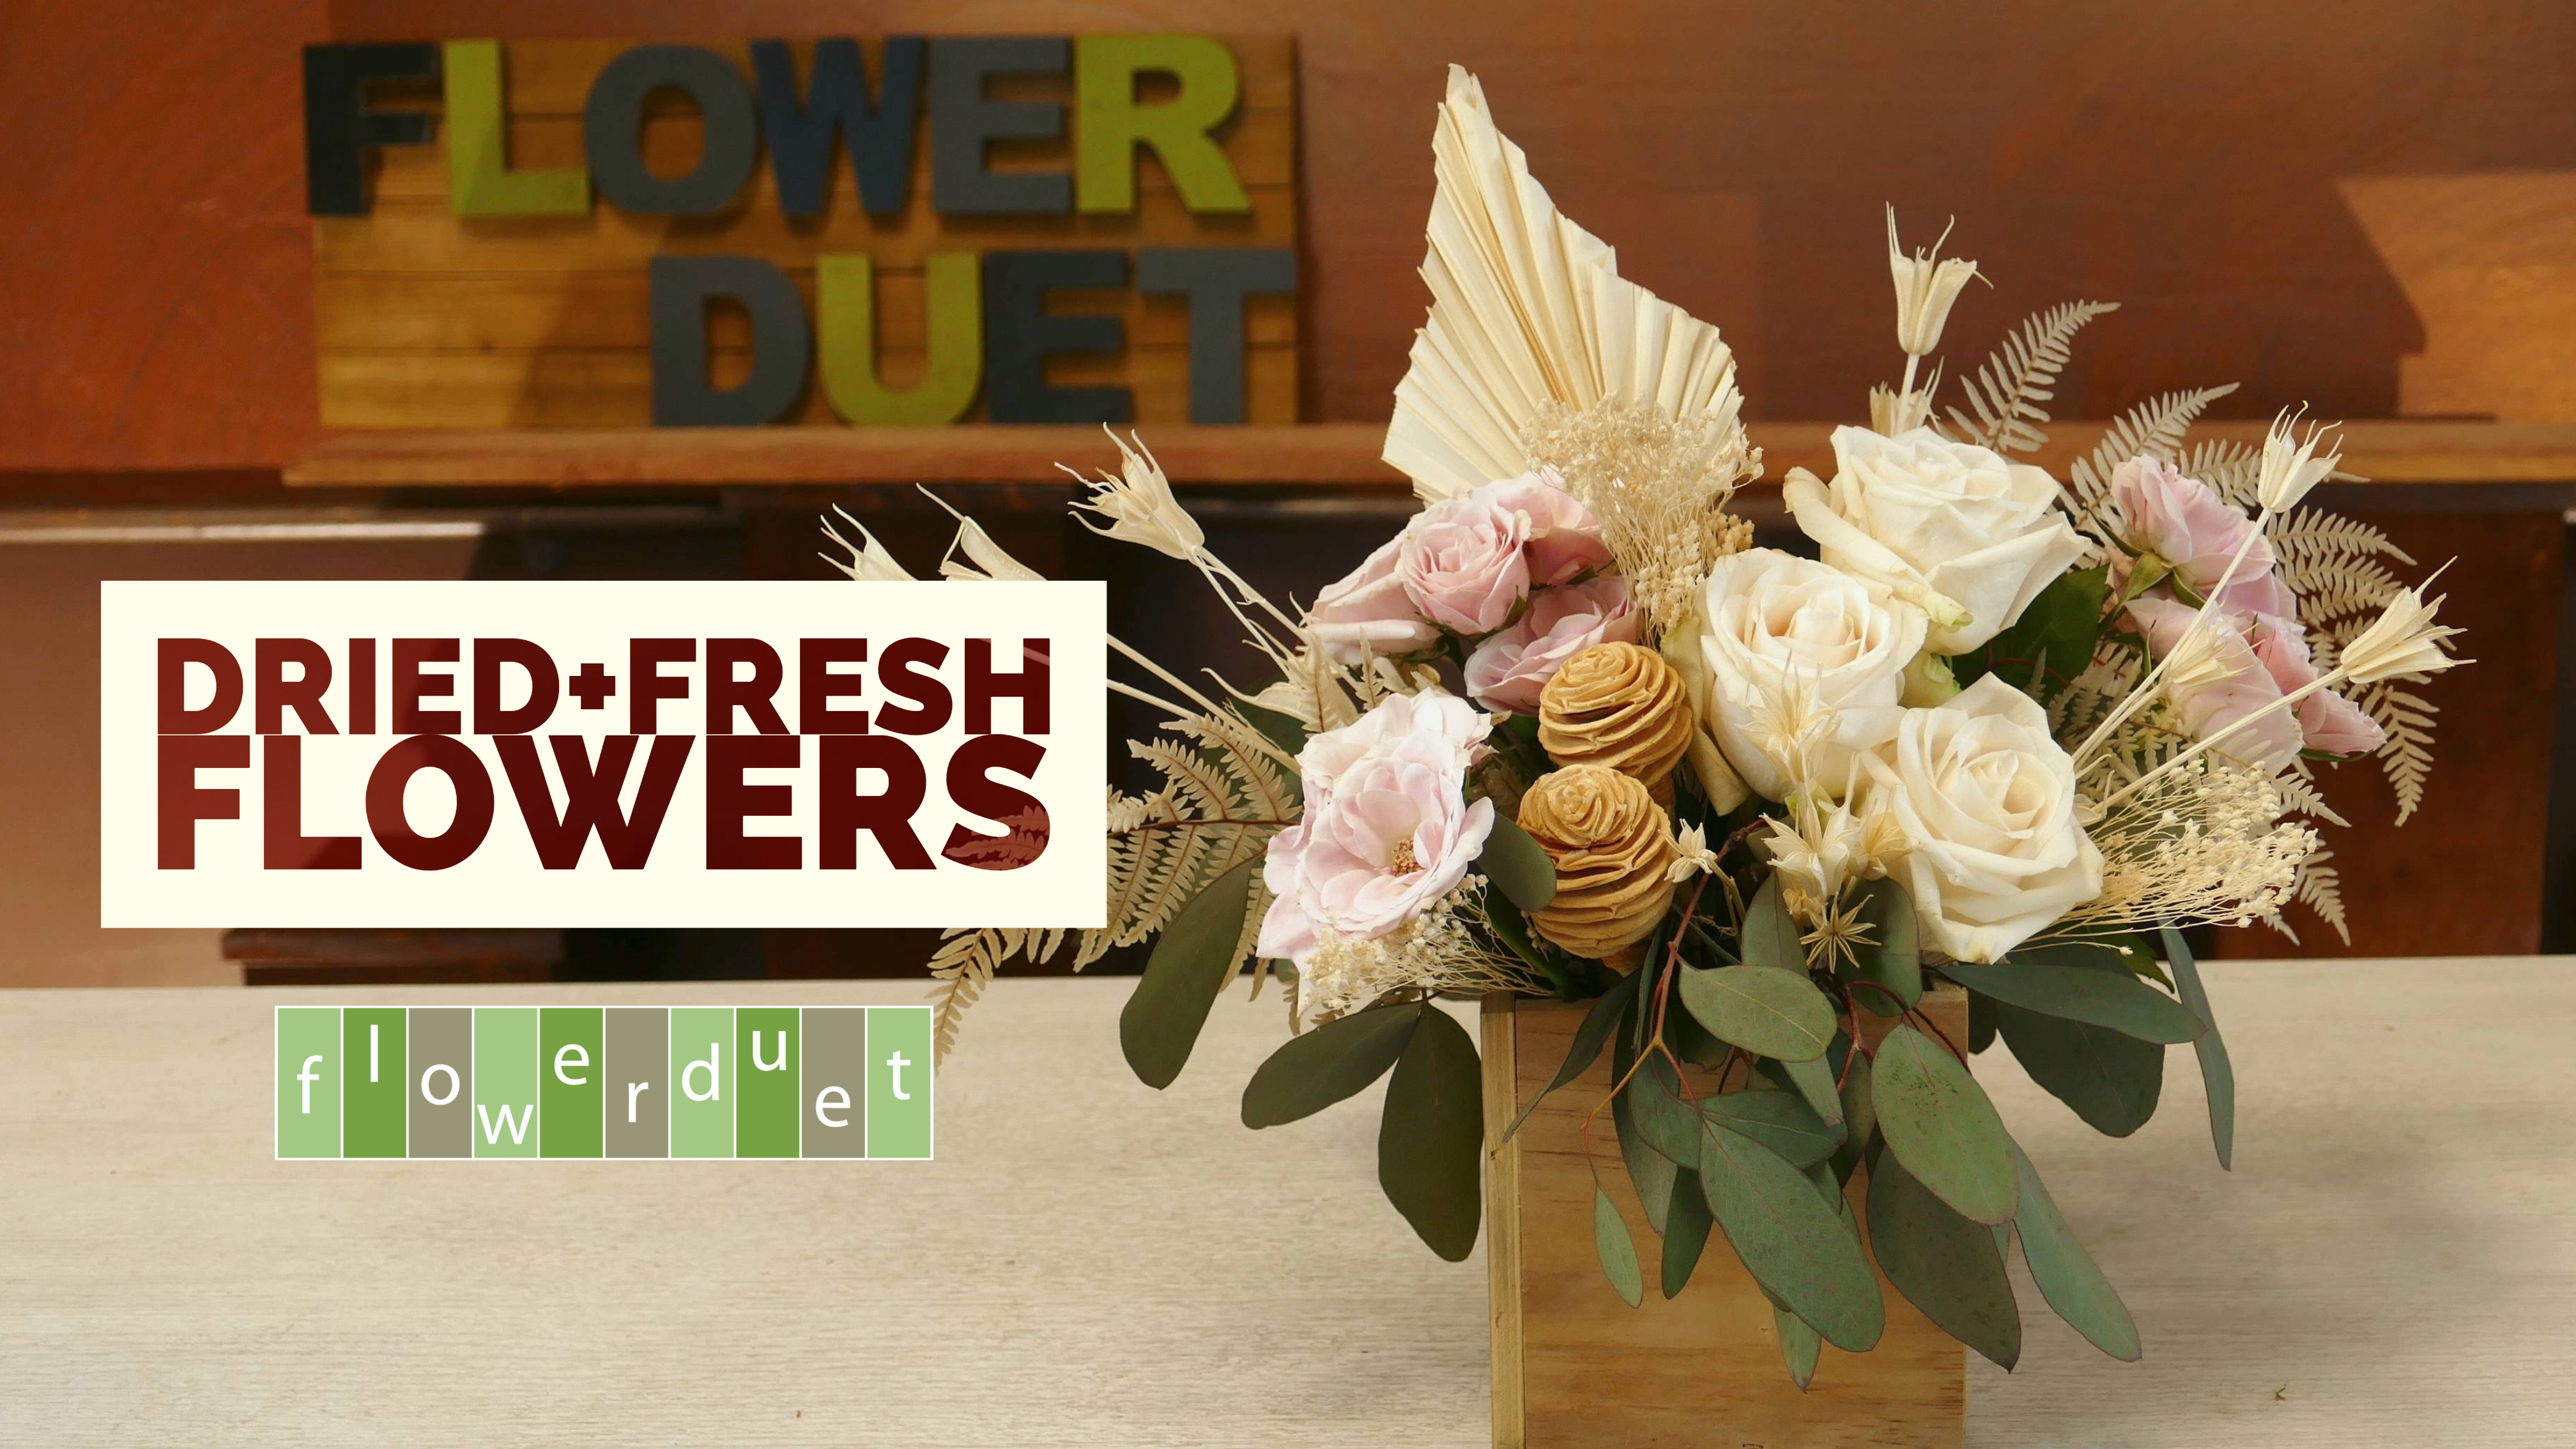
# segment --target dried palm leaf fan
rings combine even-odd
[[[1604,404],[1645,408],[1667,422],[1697,425],[1704,473],[1735,482],[1742,453],[1732,355],[1716,329],[1618,275],[1615,250],[1564,216],[1530,173],[1522,150],[1498,132],[1477,79],[1452,65],[1435,138],[1437,191],[1428,226],[1428,249],[1421,271],[1434,300],[1398,389],[1383,458],[1410,476],[1420,497],[1439,500],[1554,460],[1531,456],[1531,436],[1554,403],[1580,411]]]

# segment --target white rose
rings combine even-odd
[[[1798,782],[1782,744],[1759,716],[1762,704],[1792,686],[1809,690],[1830,721],[1812,743],[1808,762],[1817,784],[1839,793],[1851,766],[1851,747],[1830,722],[1847,710],[1892,708],[1899,702],[1904,668],[1923,647],[1927,625],[1922,612],[1868,583],[1831,567],[1775,550],[1754,548],[1719,560],[1703,583],[1694,614],[1693,667],[1682,670],[1697,717],[1726,763],[1752,791],[1770,800],[1782,800]]]
[[[1884,738],[1860,757],[1867,774],[1866,810],[1890,815],[1906,843],[1886,867],[1908,886],[1926,943],[1957,960],[1990,963],[2101,891],[2104,858],[2079,825],[2072,759],[2051,735],[2045,711],[2032,698],[1989,674],[1943,705],[1885,715]]]
[[[1953,655],[1975,649],[2015,622],[2038,592],[2075,563],[2086,547],[2057,508],[2060,486],[2041,468],[2008,461],[1990,449],[1947,440],[1928,428],[1915,428],[1892,438],[1847,425],[1832,434],[1838,469],[1829,486],[1802,469],[1790,471],[1783,495],[1801,530],[1818,543],[1825,562],[1883,585],[1898,597],[1920,606],[1932,620],[1927,645],[1935,655]]]

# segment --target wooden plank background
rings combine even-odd
[[[792,219],[781,213],[767,153],[737,200],[716,217],[636,217],[599,201],[583,216],[461,217],[451,211],[445,146],[385,148],[375,169],[368,216],[312,219],[317,386],[323,423],[343,428],[599,428],[650,424],[648,262],[653,256],[722,253],[753,256],[785,268],[812,306],[814,259],[824,253],[867,253],[877,267],[877,356],[883,381],[899,389],[922,375],[924,324],[923,258],[933,250],[1195,245],[1297,247],[1295,45],[1288,38],[1224,38],[1240,71],[1241,103],[1216,134],[1253,204],[1248,215],[1191,215],[1151,151],[1139,153],[1137,207],[1129,215],[941,216],[931,209],[928,102],[916,128],[910,200],[897,217],[866,215],[840,147],[824,215]],[[1051,312],[1116,314],[1127,324],[1127,351],[1118,357],[1065,357],[1048,364],[1051,383],[1129,386],[1138,425],[1186,423],[1188,410],[1187,302],[1179,296],[1144,296],[1132,291],[1050,293]],[[582,164],[582,108],[592,79],[630,40],[510,41],[503,46],[511,165],[524,169]],[[1295,423],[1299,404],[1298,299],[1284,295],[1247,301],[1246,419],[1253,424]],[[657,175],[682,173],[698,152],[700,123],[684,100],[664,95],[648,111],[642,145]],[[738,309],[717,307],[711,314],[712,381],[722,388],[748,370],[748,331]],[[995,142],[987,162],[995,171],[1070,171],[1071,115],[1065,140]],[[997,77],[988,90],[996,97],[1071,102],[1070,78]],[[790,422],[839,427],[817,373]],[[379,106],[439,111],[436,87],[386,87]],[[705,44],[749,75],[747,40]],[[859,37],[871,81],[880,73],[882,39]],[[791,43],[800,79],[810,75],[811,43]]]

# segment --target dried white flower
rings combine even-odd
[[[1695,874],[1717,874],[1719,857],[1708,845],[1702,827],[1692,824],[1680,827],[1675,837],[1676,860],[1667,870],[1667,880],[1678,883]]]
[[[1074,469],[1061,464],[1057,467],[1092,491],[1072,506],[1110,520],[1106,528],[1081,520],[1095,533],[1147,547],[1176,559],[1189,561],[1205,549],[1202,529],[1178,502],[1168,478],[1138,436],[1123,441],[1103,425],[1122,457],[1122,477],[1101,472],[1096,479],[1086,479]]]
[[[2320,459],[2314,456],[2326,429],[2312,424],[2304,441],[2293,442],[2295,415],[2286,410],[2276,417],[2264,440],[2255,497],[2262,508],[2274,514],[2286,513],[2320,482],[2332,474],[2341,456],[2337,451]]]
[[[1937,348],[1950,308],[1969,280],[1978,275],[1975,261],[1959,259],[1936,260],[1939,247],[1949,234],[1947,226],[1929,253],[1918,251],[1909,258],[1899,243],[1893,205],[1886,211],[1889,257],[1897,301],[1899,346],[1911,359],[1926,356]]]
[[[834,510],[857,531],[860,542],[854,543],[843,537],[826,518],[821,530],[851,555],[847,564],[827,554],[820,555],[854,581],[913,581],[913,577],[893,557],[888,549],[857,519],[836,505]]]
[[[2399,676],[2433,674],[2463,662],[2443,650],[2443,641],[2462,632],[2457,628],[2435,624],[2435,616],[2446,595],[2428,605],[2422,601],[2419,588],[2408,588],[2391,598],[2379,618],[2343,648],[2338,673],[2364,685]]]
[[[1044,581],[1043,575],[1019,562],[992,540],[978,524],[949,505],[923,486],[921,492],[957,520],[960,529],[939,566],[942,578],[975,581]],[[962,552],[969,562],[958,562],[956,556]]]
[[[1409,923],[1385,935],[1367,939],[1319,930],[1317,947],[1300,966],[1295,1015],[1307,1027],[1366,1008],[1389,993],[1401,990],[1542,993],[1550,989],[1518,955],[1494,952],[1479,942],[1492,939],[1483,905],[1485,878],[1472,875]]]

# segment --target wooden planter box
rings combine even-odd
[[[1643,1307],[1631,1310],[1611,1288],[1595,1256],[1592,1181],[1582,1153],[1581,1121],[1611,1087],[1610,1054],[1539,1107],[1511,1142],[1494,1148],[1489,1142],[1557,1071],[1589,1004],[1489,998],[1482,1022],[1485,1106],[1489,1137],[1487,1187],[1494,1442],[1498,1449],[1685,1449],[1842,1449],[1842,1445],[1956,1449],[1963,1444],[1965,1350],[1881,1280],[1887,1308],[1885,1336],[1874,1351],[1856,1357],[1826,1346],[1810,1389],[1802,1394],[1783,1368],[1769,1303],[1715,1231],[1687,1288],[1671,1301],[1659,1291],[1660,1246],[1630,1188],[1607,1110],[1595,1121],[1594,1144],[1602,1178],[1637,1241],[1646,1287]],[[1926,998],[1925,1010],[1956,1043],[1966,1041],[1966,996],[1950,987]],[[1892,1024],[1864,1014],[1863,1029],[1873,1039]],[[1857,1208],[1866,1174],[1855,1174],[1849,1190]]]

